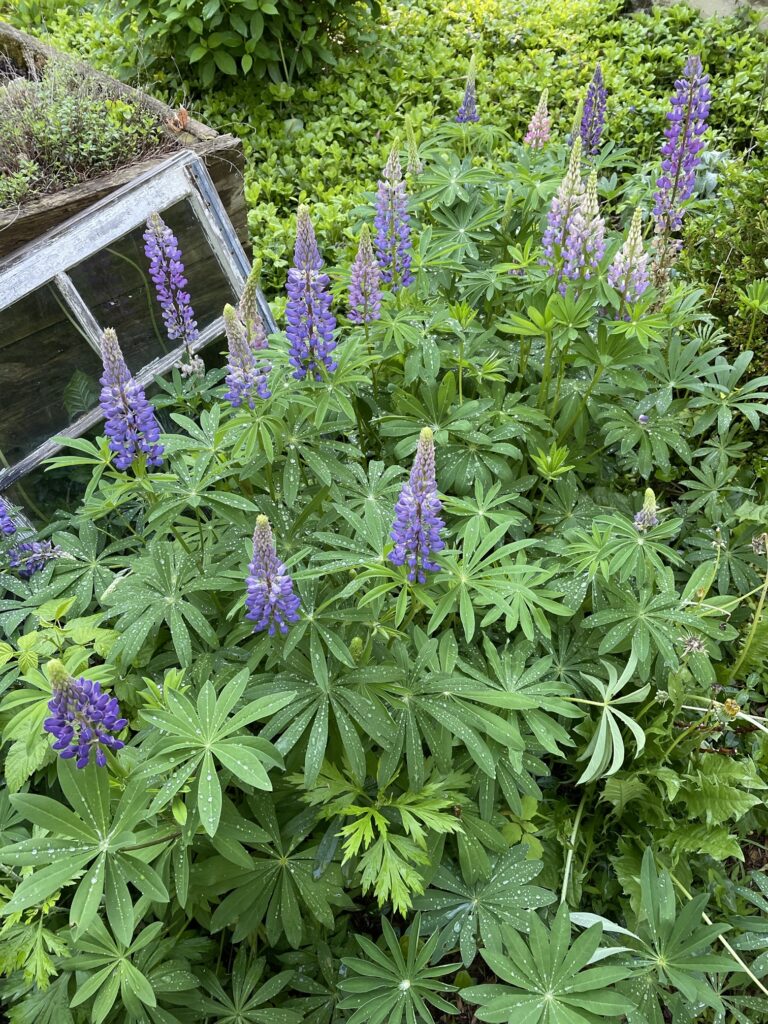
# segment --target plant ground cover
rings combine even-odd
[[[246,184],[250,228],[256,254],[264,260],[266,285],[281,289],[290,255],[296,204],[311,201],[318,238],[334,251],[349,246],[359,226],[350,216],[365,189],[372,187],[393,135],[404,135],[406,114],[420,139],[459,104],[465,69],[473,53],[477,58],[483,117],[520,141],[541,89],[547,88],[554,126],[562,138],[568,133],[573,112],[598,60],[605,73],[611,137],[641,159],[652,157],[664,118],[664,99],[687,53],[696,50],[718,83],[711,114],[711,161],[702,180],[704,206],[689,247],[686,271],[706,288],[713,308],[728,324],[735,344],[748,343],[752,310],[742,293],[754,277],[764,277],[768,259],[768,199],[763,184],[767,171],[765,116],[768,58],[765,37],[747,11],[732,18],[704,20],[686,5],[677,4],[630,17],[621,15],[621,0],[568,0],[555,4],[541,0],[446,2],[415,0],[385,5],[373,39],[348,43],[331,72],[281,84],[224,78],[203,92],[187,74],[181,78],[172,61],[156,62],[145,38],[111,22],[100,7],[93,13],[55,3],[46,22],[54,44],[81,54],[112,73],[124,73],[163,98],[189,105],[197,117],[242,137],[247,157]],[[37,3],[31,5],[26,25],[36,32],[40,17]],[[716,178],[724,194],[721,202],[706,199]],[[749,340],[760,358],[762,329]],[[7,15],[23,21],[23,3]],[[501,136],[496,155],[503,159],[507,142]]]
[[[761,1024],[768,1021],[767,757],[768,529],[764,431],[768,378],[751,375],[751,353],[728,354],[728,333],[687,271],[679,244],[706,215],[701,178],[714,137],[705,127],[716,91],[695,55],[675,65],[660,167],[648,144],[617,136],[598,79],[555,131],[545,104],[514,134],[485,113],[483,92],[471,75],[446,118],[412,146],[395,144],[378,167],[370,200],[340,211],[340,240],[355,232],[350,258],[313,230],[314,205],[298,208],[280,332],[267,338],[253,299],[258,265],[236,308],[226,307],[227,365],[218,371],[188,360],[148,399],[129,375],[113,331],[103,332],[103,437],[71,442],[52,470],[87,474],[82,501],[36,536],[1,503],[0,702],[5,781],[0,791],[0,995],[11,1024],[245,1024],[393,1024],[450,1020],[542,1024]],[[179,265],[162,270],[176,242],[153,216],[144,236],[165,324],[175,339],[192,337],[196,324]]]

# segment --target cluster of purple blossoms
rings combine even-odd
[[[458,111],[456,118],[456,123],[471,123],[480,121],[477,109],[475,63],[474,57],[471,59],[467,77],[463,101]]]
[[[330,278],[322,271],[323,265],[307,207],[302,205],[298,211],[296,240],[294,254],[294,266],[288,271],[286,316],[287,322],[286,334],[290,342],[289,360],[294,369],[294,379],[304,379],[309,373],[316,380],[322,380],[321,365],[330,374],[338,367],[331,354],[336,347],[334,336],[336,321],[331,311],[332,296],[329,288]]]
[[[374,222],[376,230],[375,245],[377,261],[382,271],[382,281],[391,285],[394,292],[408,285],[414,280],[410,270],[412,260],[411,249],[410,218],[407,209],[406,183],[403,179],[398,151],[396,144],[392,149],[378,185],[376,212]]]
[[[53,748],[64,759],[76,758],[76,767],[81,769],[87,767],[93,752],[96,765],[103,767],[106,763],[105,748],[116,751],[124,747],[124,742],[117,738],[117,734],[128,724],[126,719],[121,717],[117,699],[103,692],[99,683],[82,677],[76,679],[69,674],[62,663],[58,660],[49,662],[47,669],[53,688],[53,695],[48,704],[50,715],[44,722],[44,729],[56,738]]]
[[[25,541],[16,545],[7,552],[8,562],[10,567],[17,570],[20,577],[24,579],[29,579],[44,568],[47,563],[59,557],[61,553],[61,548],[55,545],[50,541]]]
[[[605,252],[605,223],[599,212],[597,193],[597,175],[594,171],[590,176],[583,199],[568,223],[561,251],[562,263],[561,278],[559,287],[560,293],[565,294],[567,281],[580,282],[591,278]]]
[[[644,498],[644,502],[641,510],[636,513],[634,517],[634,523],[635,527],[639,532],[644,533],[659,524],[658,514],[658,510],[654,491],[650,488],[646,488]]]
[[[284,564],[277,555],[270,523],[266,515],[258,515],[253,538],[253,555],[247,579],[246,618],[254,623],[253,632],[267,631],[272,637],[278,628],[282,634],[287,633],[289,624],[298,620],[300,601],[293,589],[293,581]]]
[[[352,266],[349,290],[349,320],[356,324],[366,324],[379,319],[381,304],[381,270],[375,258],[368,226],[363,225],[358,250]]]
[[[389,556],[391,562],[398,566],[408,566],[408,581],[425,583],[427,571],[438,571],[439,567],[433,560],[433,555],[444,548],[444,542],[440,536],[444,523],[439,514],[443,507],[438,495],[435,471],[435,449],[432,429],[425,427],[421,433],[409,480],[403,485],[396,504],[394,523],[390,535],[395,545]]]
[[[184,275],[184,265],[177,239],[156,211],[149,216],[143,237],[145,242],[145,255],[150,262],[149,273],[155,287],[169,341],[180,340],[187,347],[200,337],[187,290],[187,281]]]
[[[236,409],[245,401],[250,408],[254,408],[256,395],[263,400],[269,398],[271,393],[268,386],[268,375],[272,366],[257,355],[264,347],[260,340],[267,341],[260,315],[256,313],[262,330],[253,330],[254,321],[251,322],[251,332],[232,305],[226,304],[223,313],[225,329],[228,345],[226,386],[227,390],[224,396]]]
[[[599,151],[602,134],[604,129],[607,91],[604,85],[601,67],[598,63],[595,70],[594,75],[587,89],[580,126],[580,132],[584,154],[596,155]]]
[[[644,250],[642,236],[642,212],[638,207],[634,213],[626,239],[607,270],[608,283],[619,293],[622,303],[632,303],[637,301],[649,287],[649,255]]]
[[[16,527],[9,513],[8,507],[4,500],[0,496],[0,533],[4,535],[13,535],[16,531]]]
[[[682,77],[675,82],[675,91],[670,100],[671,110],[667,115],[668,125],[664,132],[666,140],[662,147],[662,173],[657,182],[654,211],[658,233],[667,234],[680,228],[683,215],[681,204],[691,196],[695,183],[695,169],[699,162],[699,155],[704,146],[701,137],[705,131],[711,98],[708,75],[704,74],[700,58],[693,54],[686,62]]]
[[[548,111],[548,90],[544,89],[541,93],[538,104],[529,124],[524,140],[525,144],[534,149],[543,147],[550,137],[551,121]]]
[[[101,378],[100,405],[105,418],[105,435],[110,439],[109,448],[116,455],[115,464],[118,469],[125,470],[138,458],[144,454],[147,466],[158,466],[162,464],[163,447],[159,443],[160,430],[153,407],[147,400],[144,393],[132,376],[126,364],[114,329],[108,328],[102,333],[101,348],[104,372]]]

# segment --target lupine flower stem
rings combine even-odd
[[[189,295],[186,290],[187,281],[185,277],[181,251],[176,237],[156,211],[148,218],[144,235],[146,256],[150,263],[150,276],[154,282],[168,337],[172,341],[181,340],[191,359],[190,346],[199,336]]]
[[[330,278],[322,271],[323,265],[307,207],[302,205],[298,211],[294,266],[288,271],[286,316],[287,324],[286,333],[290,342],[290,362],[294,369],[294,379],[304,379],[308,374],[317,381],[322,380],[321,366],[327,373],[332,373],[337,365],[331,354],[336,347],[334,336],[336,321],[331,311]]]
[[[411,249],[410,220],[407,208],[408,204],[405,181],[403,180],[397,143],[392,148],[381,179],[378,185],[376,211],[374,223],[376,229],[375,244],[376,256],[382,272],[382,282],[392,285],[392,291],[396,292],[410,284],[413,279],[410,269],[412,260]]]
[[[445,546],[440,536],[444,523],[439,514],[442,507],[437,491],[435,472],[435,452],[433,432],[426,426],[421,432],[409,480],[403,485],[395,508],[395,519],[390,536],[395,542],[395,546],[388,556],[393,565],[407,566],[407,577],[410,582],[426,583],[426,572],[437,572],[439,568],[433,556]]]

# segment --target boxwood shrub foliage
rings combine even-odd
[[[309,210],[301,210],[288,332],[261,339],[248,297],[228,311],[229,368],[172,375],[152,399],[163,424],[161,466],[148,469],[141,454],[119,472],[106,438],[73,440],[53,466],[91,473],[81,504],[34,540],[20,520],[5,522],[0,689],[4,776],[0,797],[1,994],[11,1024],[254,1022],[261,1024],[467,1020],[560,1024],[768,1020],[765,978],[765,847],[765,677],[768,513],[759,429],[768,409],[768,379],[750,377],[750,352],[727,359],[725,333],[667,254],[637,301],[623,302],[610,268],[634,218],[634,268],[650,248],[651,168],[619,175],[634,157],[609,134],[598,156],[584,158],[557,137],[536,150],[509,139],[486,115],[479,88],[480,123],[446,123],[414,150],[391,155],[375,202],[358,210],[379,255],[397,250],[398,266],[374,319],[351,322],[347,286],[370,298],[376,277],[365,244],[352,269],[316,249]],[[596,272],[558,281],[541,261],[555,191],[561,204],[584,188],[608,225]],[[121,389],[139,435],[154,423],[110,340],[105,389]],[[308,358],[303,281],[321,314],[322,358]],[[414,511],[429,506],[430,554],[408,572],[420,521]],[[270,397],[247,400],[249,382],[268,374]],[[99,745],[105,765],[86,755],[101,733],[118,741]],[[72,748],[67,721],[86,748],[67,758]],[[141,448],[118,424],[109,436]]]

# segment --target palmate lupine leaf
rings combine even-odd
[[[476,957],[478,940],[485,946],[500,946],[503,928],[508,927],[525,932],[529,927],[529,911],[553,903],[555,895],[543,888],[528,884],[541,872],[542,862],[527,859],[527,847],[519,844],[497,858],[488,877],[479,879],[472,884],[466,882],[445,866],[439,869],[426,893],[415,900],[415,908],[422,913],[425,926],[429,931],[440,930],[435,955],[439,959],[458,947],[465,967],[469,967]]]
[[[602,662],[608,674],[608,682],[603,682],[593,675],[585,675],[584,679],[602,700],[600,704],[600,718],[586,750],[579,756],[579,760],[590,760],[578,781],[579,785],[594,782],[599,778],[615,774],[622,766],[625,756],[625,747],[619,725],[625,725],[632,733],[636,746],[636,755],[641,754],[645,746],[645,735],[640,725],[619,707],[638,703],[646,698],[650,690],[650,684],[622,696],[617,696],[634,674],[638,663],[635,654],[631,654],[620,677],[613,664]]]
[[[394,930],[386,919],[381,919],[386,952],[365,936],[355,936],[366,958],[341,958],[350,975],[341,982],[340,987],[346,995],[338,1007],[355,1011],[349,1019],[349,1024],[407,1024],[434,1024],[435,1018],[430,1009],[453,1015],[457,1008],[438,994],[451,992],[454,987],[440,980],[457,969],[456,963],[429,967],[436,949],[437,933],[433,934],[425,944],[419,945],[420,919],[417,914],[408,936],[407,951],[405,955]]]
[[[549,931],[534,912],[529,919],[530,934],[527,942],[512,928],[502,929],[502,945],[481,950],[481,956],[500,981],[496,984],[472,986],[462,990],[462,998],[477,1005],[476,1018],[491,1024],[593,1024],[594,1019],[602,1017],[617,1019],[629,1009],[632,1002],[616,990],[615,985],[631,975],[629,966],[589,966],[598,949],[602,935],[601,924],[594,925],[570,943],[571,927],[567,908],[562,904]]]

